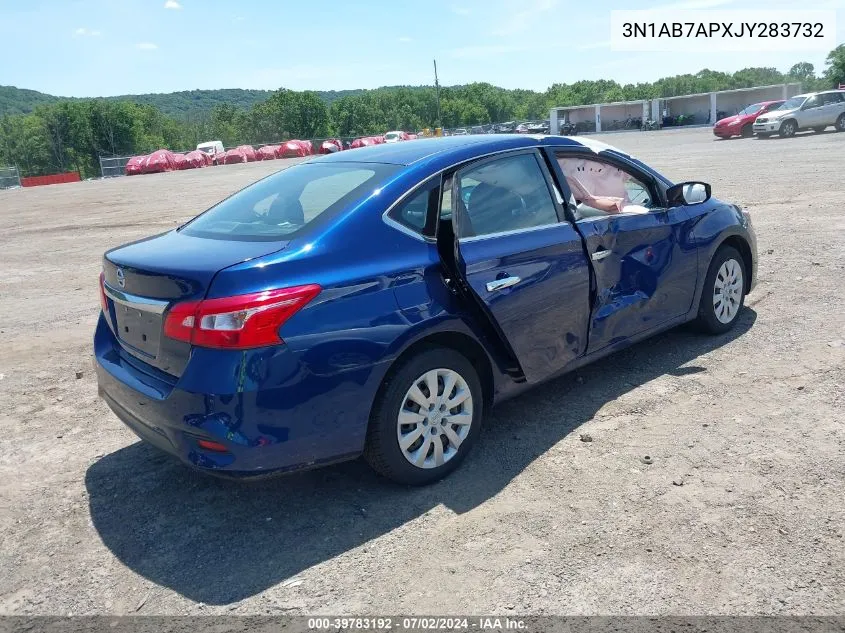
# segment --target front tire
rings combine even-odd
[[[797,131],[797,123],[793,120],[787,120],[782,123],[779,132],[780,137],[785,138],[793,137]]]
[[[711,262],[704,284],[700,301],[697,322],[700,328],[705,332],[713,334],[721,334],[733,328],[744,305],[746,272],[745,265],[741,255],[736,249],[730,246],[723,246],[718,249]]]
[[[835,127],[838,132],[845,132],[845,113],[841,113],[836,120]]]
[[[459,353],[447,348],[433,347],[416,354],[394,369],[383,384],[371,413],[363,457],[375,471],[398,483],[412,485],[425,485],[441,479],[457,468],[471,449],[479,434],[483,412],[483,394],[479,377],[472,363]]]
[[[747,124],[742,127],[741,132],[741,138],[750,138],[754,135],[753,128],[752,124]]]

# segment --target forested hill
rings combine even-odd
[[[226,104],[239,109],[248,110],[257,104],[266,100],[273,92],[268,90],[219,89],[215,90],[195,90],[165,93],[114,96],[106,99],[121,101],[129,101],[144,105],[152,105],[168,116],[180,118],[210,113],[216,106]],[[12,86],[0,86],[0,116],[31,113],[38,105],[47,104],[76,99],[51,95],[32,90],[23,89]],[[315,93],[328,105],[341,97],[357,95],[365,91],[357,90],[319,91]]]

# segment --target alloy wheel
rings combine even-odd
[[[441,466],[453,458],[469,433],[473,418],[473,398],[467,381],[457,372],[451,369],[439,368],[427,371],[416,379],[406,393],[397,420],[397,437],[400,448],[407,461],[418,468],[429,469]]]
[[[713,306],[715,315],[719,322],[726,324],[731,322],[739,311],[744,291],[744,283],[741,265],[734,259],[727,259],[719,269],[715,282],[713,293]]]

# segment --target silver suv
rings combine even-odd
[[[838,131],[845,132],[845,90],[833,90],[821,92],[798,95],[789,99],[776,109],[770,111],[756,119],[753,128],[754,133],[764,138],[776,133],[783,137],[792,137],[798,130],[810,129],[820,133],[833,124]]]

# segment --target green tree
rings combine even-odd
[[[830,87],[837,87],[842,84],[845,84],[845,44],[841,44],[829,53],[826,59],[826,64],[825,77]]]

